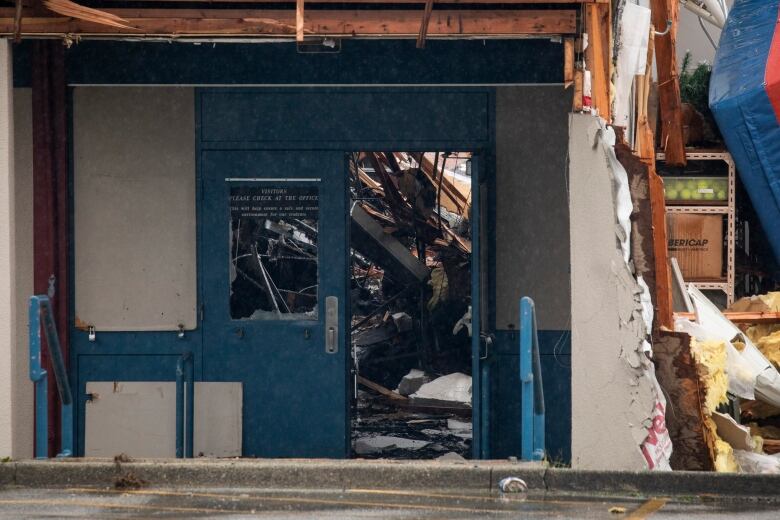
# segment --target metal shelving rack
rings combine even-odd
[[[666,211],[670,213],[705,214],[724,214],[727,220],[726,253],[726,278],[725,282],[685,280],[689,283],[693,283],[697,288],[704,290],[722,290],[726,295],[728,305],[732,304],[734,300],[735,268],[735,238],[736,232],[735,209],[735,165],[730,153],[723,151],[698,151],[694,152],[686,152],[686,160],[723,160],[728,166],[728,192],[726,205],[683,205],[667,204]],[[665,161],[665,153],[658,153],[655,158],[660,161]]]

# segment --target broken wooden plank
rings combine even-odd
[[[209,9],[205,10],[183,9],[106,9],[105,11],[126,20],[129,28],[108,26],[98,23],[59,16],[43,16],[37,11],[24,10],[24,22],[21,35],[100,35],[107,34],[155,36],[217,36],[296,35],[296,10]],[[437,10],[432,13],[427,37],[464,36],[491,36],[533,34],[573,34],[576,29],[576,11],[568,9],[555,10]],[[420,23],[420,12],[415,10],[340,10],[318,9],[309,10],[304,21],[304,31],[309,35],[342,37],[373,36],[418,36]],[[0,12],[0,35],[14,35],[15,8],[2,8]]]
[[[648,42],[647,59],[646,63],[645,74],[637,77],[637,117],[636,140],[635,150],[640,158],[647,163],[653,165],[655,164],[655,150],[654,133],[650,123],[648,112],[648,108],[652,79],[652,67],[654,56],[654,28],[651,24],[650,31],[650,36]]]
[[[390,390],[379,384],[369,380],[359,375],[357,377],[357,382],[362,385],[384,396],[394,400],[406,401],[409,399],[406,397],[401,395],[394,391]]]
[[[296,41],[300,42],[304,41],[304,0],[296,0]]]
[[[457,212],[462,214],[468,206],[469,201],[455,185],[444,176],[443,162],[442,164],[441,171],[434,171],[434,165],[427,157],[423,156],[421,163],[421,170],[435,187],[441,180],[442,191],[452,202],[457,208]]]
[[[745,312],[723,311],[723,315],[733,323],[738,324],[757,324],[761,323],[766,324],[771,324],[780,323],[780,312],[773,312],[769,311],[763,312]],[[679,312],[674,314],[675,319],[680,318],[695,320],[695,313],[691,312]]]
[[[512,5],[555,4],[570,4],[572,5],[594,3],[609,3],[611,0],[436,0],[440,4],[487,4]],[[366,4],[375,5],[380,4],[390,5],[413,4],[424,4],[426,0],[307,0],[311,4]],[[241,4],[245,3],[260,4],[270,3],[275,4],[282,4],[286,1],[274,0],[167,0],[167,3],[201,3],[218,4],[222,3]],[[147,2],[149,0],[104,0],[109,3],[120,3],[130,5],[136,2],[141,3]]]
[[[607,122],[611,122],[610,94],[611,32],[611,7],[607,4],[587,4],[585,8],[585,29],[588,34],[588,45],[585,51],[586,68],[591,72],[592,105]]]
[[[768,454],[772,455],[775,454],[780,453],[780,440],[773,439],[769,439],[763,438],[763,451]]]
[[[434,0],[426,0],[424,10],[423,17],[421,23],[416,46],[419,50],[425,48],[425,43],[431,16]]]
[[[583,71],[578,69],[574,72],[574,87],[572,109],[573,112],[582,112],[583,108]]]
[[[679,3],[675,0],[651,0],[652,16],[652,23],[656,29],[654,41],[656,56],[656,67],[660,105],[662,131],[660,147],[664,149],[666,163],[673,166],[683,166],[687,162],[685,154],[682,123],[682,110],[676,52],[676,36],[678,24]]]
[[[102,10],[95,9],[83,6],[70,0],[43,0],[43,5],[49,10],[56,13],[88,22],[119,28],[130,29],[128,22],[120,17]]]
[[[567,89],[574,83],[574,61],[575,57],[574,48],[574,38],[564,38],[564,88]]]
[[[667,411],[665,422],[674,447],[670,461],[673,470],[697,470],[710,471],[714,469],[714,454],[710,446],[714,441],[711,430],[705,427],[704,420],[703,401],[706,390],[698,370],[690,346],[690,338],[687,334],[662,331],[653,343],[653,362],[656,368],[656,377],[667,399]]]
[[[654,326],[673,329],[673,301],[671,272],[668,257],[665,196],[663,181],[656,171],[654,165],[649,165],[649,179],[650,207],[652,219],[655,268],[655,292],[656,298]]]

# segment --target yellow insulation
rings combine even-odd
[[[780,292],[770,292],[763,295],[759,295],[759,297],[763,303],[767,306],[770,312],[780,312]]]
[[[717,472],[739,472],[740,469],[735,459],[732,446],[726,442],[718,438],[715,445],[716,451],[715,461],[714,465]]]
[[[777,367],[780,367],[780,330],[760,338],[756,341],[756,345],[766,358]]]
[[[698,341],[691,337],[691,350],[698,365],[702,379],[706,387],[706,395],[704,405],[708,414],[716,410],[719,405],[727,402],[728,379],[726,372],[726,366],[727,356],[725,343],[721,341]]]

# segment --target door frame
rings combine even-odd
[[[495,86],[429,86],[407,85],[379,86],[372,85],[328,86],[255,86],[194,86],[195,122],[196,240],[202,241],[203,198],[201,162],[203,150],[253,149],[353,151],[357,150],[414,151],[447,150],[472,151],[479,166],[472,169],[472,190],[478,188],[480,179],[487,179],[495,170]],[[373,139],[368,135],[337,140],[279,141],[212,142],[204,143],[202,110],[204,93],[217,92],[279,92],[307,94],[352,93],[370,93],[378,95],[400,93],[405,97],[417,94],[452,95],[478,93],[484,120],[474,120],[486,128],[479,136],[454,139],[419,136],[403,139]],[[76,328],[74,269],[75,249],[71,240],[69,277],[72,288],[69,295],[71,347],[69,369],[71,380],[76,389],[77,406],[74,410],[74,431],[77,455],[84,454],[85,426],[84,406],[88,397],[83,387],[86,380],[105,381],[115,380],[144,381],[174,380],[176,374],[171,370],[170,380],[161,375],[169,373],[157,366],[139,364],[128,370],[123,369],[121,361],[129,356],[145,356],[175,361],[186,350],[193,354],[196,381],[202,381],[203,372],[202,359],[203,348],[202,327],[189,331],[183,341],[175,333],[153,332],[100,332],[100,345],[90,342],[86,331]],[[204,305],[201,273],[204,267],[198,243],[196,261],[197,275],[197,307],[199,316]],[[472,374],[473,387],[472,400],[475,419],[480,416],[479,369]],[[473,455],[475,459],[486,456],[480,445],[481,426],[474,422]],[[438,117],[451,118],[457,126],[464,124],[456,106],[449,106]],[[419,113],[410,114],[401,107],[393,107],[399,119],[387,118],[402,127],[404,118],[421,118]],[[69,148],[72,152],[73,111],[71,86],[69,90]],[[472,358],[479,367],[478,328],[473,328]],[[101,356],[89,367],[88,374],[80,369],[80,358],[84,356]],[[74,170],[72,153],[69,158],[70,200],[74,200],[73,186]],[[481,250],[479,240],[473,240],[472,262],[480,260],[474,253]],[[348,433],[350,419],[348,394],[344,400]],[[488,315],[476,316],[477,305],[472,305],[476,322],[484,324]],[[71,203],[70,220],[70,234],[74,232],[73,215],[74,207]],[[472,285],[472,299],[480,299],[480,293]],[[488,243],[486,237],[474,232],[473,239],[480,237],[483,245]],[[485,273],[490,269],[490,262],[484,262],[480,269]],[[349,342],[345,333],[341,347],[347,349]],[[348,211],[344,217],[349,241]],[[345,370],[349,374],[349,357],[346,357]],[[480,282],[472,271],[472,284]],[[421,116],[437,117],[432,111]],[[349,450],[350,439],[348,434],[345,444]]]

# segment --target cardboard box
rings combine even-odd
[[[723,215],[711,215],[667,213],[667,233],[669,257],[676,257],[685,281],[706,280],[723,280]]]

